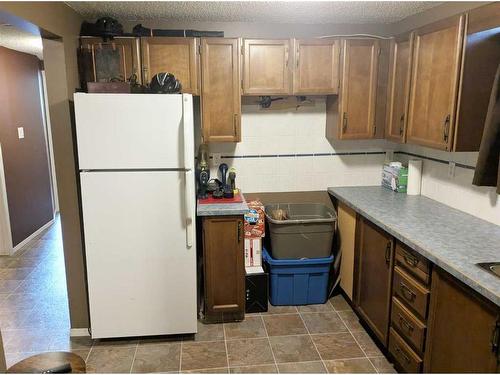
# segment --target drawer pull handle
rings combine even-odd
[[[413,302],[415,300],[416,296],[416,294],[406,285],[402,282],[400,282],[400,289],[404,298],[408,300],[409,302]]]
[[[401,314],[397,314],[399,315],[399,322],[400,326],[406,328],[407,331],[411,334],[413,333],[414,329],[413,325],[412,325],[407,321],[404,318]]]
[[[413,256],[408,254],[404,254],[403,257],[406,263],[407,264],[412,267],[416,267],[418,265],[419,261],[419,259]]]
[[[395,348],[396,352],[402,356],[405,361],[409,364],[411,363],[410,359],[397,345]]]
[[[499,350],[499,346],[500,326],[500,320],[497,320],[492,332],[491,343],[492,352],[498,354]]]

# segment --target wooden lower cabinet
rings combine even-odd
[[[500,330],[499,321],[500,309],[496,306],[480,297],[473,291],[445,272],[435,268],[432,277],[431,299],[428,323],[428,332],[424,365],[424,372],[436,373],[472,372],[483,373],[498,372],[499,351],[498,347]]]
[[[392,237],[373,224],[362,217],[358,217],[356,233],[355,289],[355,296],[354,300],[357,311],[383,344],[387,345],[387,339],[389,323],[389,315],[391,292],[391,275],[393,256],[393,244]]]
[[[204,273],[204,286],[205,320],[210,321],[221,321],[224,313],[224,318],[230,316],[237,320],[243,320],[245,308],[245,276],[244,261],[243,216],[214,216],[204,218],[202,224]]]

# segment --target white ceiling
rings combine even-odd
[[[339,24],[364,23],[392,23],[440,4],[439,2],[423,1],[277,1],[230,1],[226,2],[208,1],[124,1],[117,2],[106,1],[77,1],[66,3],[89,21],[104,16],[110,16],[122,21],[167,20],[201,22],[244,22],[322,24],[333,23]]]
[[[39,59],[43,59],[43,51],[42,40],[40,35],[35,35],[23,30],[19,29],[14,26],[4,24],[0,24],[0,45],[7,48],[37,56]]]

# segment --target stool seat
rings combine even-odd
[[[67,352],[49,352],[45,353],[42,353],[26,358],[12,366],[7,370],[7,373],[39,373],[46,372],[50,370],[55,371],[58,369],[60,370],[56,372],[86,373],[86,368],[85,361],[79,356],[73,353]],[[69,368],[65,371],[61,371],[69,362],[71,370]]]

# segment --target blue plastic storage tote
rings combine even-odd
[[[325,303],[327,298],[327,291],[330,266],[334,258],[332,254],[330,257],[309,259],[289,260],[290,259],[281,260],[275,259],[270,256],[266,249],[263,249],[263,259],[269,265],[270,281],[270,301],[272,305],[295,305],[318,304]]]

